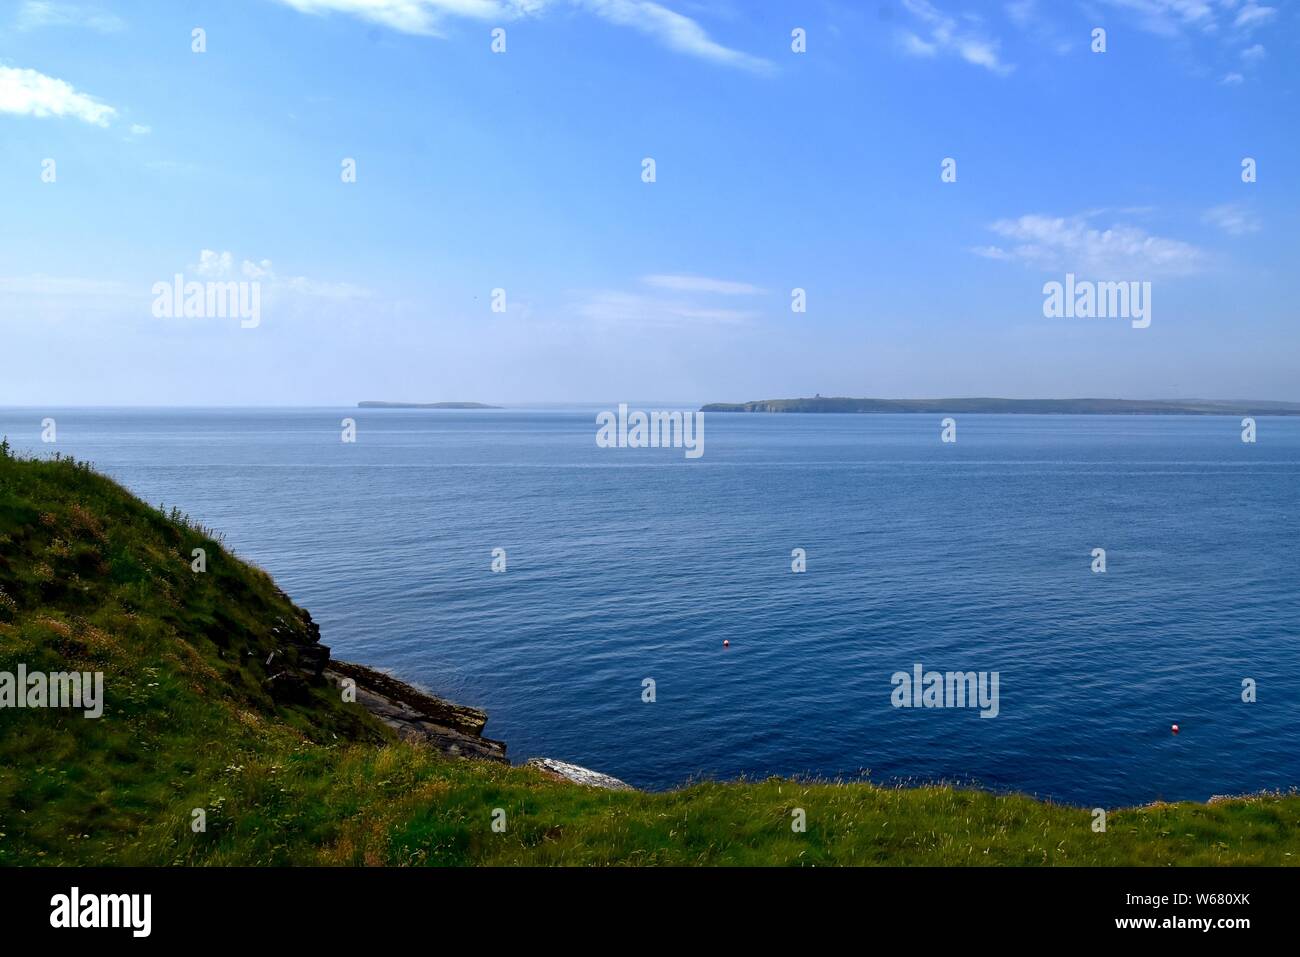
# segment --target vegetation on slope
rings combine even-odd
[[[72,709],[0,710],[0,864],[1231,864],[1290,864],[1300,858],[1300,797],[1259,796],[1207,805],[1183,804],[1114,811],[1105,834],[1093,832],[1091,812],[1018,797],[932,787],[906,789],[783,780],[697,784],[669,793],[605,792],[557,781],[536,770],[442,756],[430,747],[396,741],[390,731],[323,681],[278,679],[314,672],[316,628],[261,571],[233,557],[212,533],[178,514],[163,514],[78,462],[17,460],[0,444],[0,670],[103,671],[105,714],[92,720]],[[207,550],[207,572],[190,570],[195,548]],[[792,831],[793,811],[806,812],[807,832]],[[192,830],[195,808],[206,813],[206,831]],[[491,828],[495,809],[505,811],[505,833]]]

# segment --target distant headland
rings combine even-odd
[[[1071,399],[944,398],[938,399],[886,399],[827,397],[818,395],[811,398],[776,399],[737,403],[713,403],[702,406],[702,412],[831,413],[957,413],[980,414],[1083,414],[1110,415],[1121,414],[1190,415],[1300,415],[1300,403],[1271,401],[1183,400],[1144,400],[1087,398]]]
[[[502,407],[475,402],[445,402],[423,403],[383,401],[366,400],[358,402],[358,408],[382,408],[425,409],[470,410],[500,409]]]

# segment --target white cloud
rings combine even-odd
[[[1248,63],[1255,63],[1266,58],[1267,54],[1265,47],[1261,44],[1254,44],[1254,45],[1242,51],[1240,56]]]
[[[929,43],[910,31],[905,31],[900,38],[905,51],[913,56],[928,57],[936,56],[938,52],[938,45],[934,43]]]
[[[698,22],[650,0],[574,0],[578,6],[616,25],[631,27],[656,39],[668,48],[678,52],[726,65],[758,72],[768,72],[772,67],[770,62],[716,43]]]
[[[942,52],[957,56],[969,63],[985,68],[999,75],[1006,75],[1014,70],[1014,66],[1001,61],[998,41],[973,32],[956,19],[941,12],[927,0],[903,0],[903,5],[923,27],[928,36],[922,37],[911,31],[904,31],[900,37],[902,49],[912,56],[932,57]],[[1025,17],[1032,12],[1025,7]]]
[[[18,12],[15,25],[21,31],[50,27],[81,27],[104,33],[114,33],[125,29],[125,22],[118,16],[93,7],[43,0],[25,0]]]
[[[572,308],[579,317],[591,320],[632,325],[725,325],[742,323],[758,318],[760,313],[751,309],[740,309],[720,304],[716,297],[753,296],[764,294],[765,290],[746,282],[690,275],[670,274],[653,274],[640,277],[641,284],[664,293],[660,295],[616,290],[602,290],[587,295]]]
[[[958,43],[958,52],[967,62],[984,67],[996,73],[1005,74],[1014,68],[1001,63],[995,45],[987,42],[975,40],[964,40]]]
[[[1040,269],[1067,270],[1099,277],[1142,277],[1156,275],[1185,275],[1196,271],[1205,261],[1204,251],[1186,242],[1151,235],[1137,225],[1117,224],[1105,229],[1092,227],[1089,216],[1054,217],[1029,213],[1016,219],[1004,219],[991,224],[990,229],[1010,243],[1004,246],[997,245],[977,247],[973,252],[986,258],[1016,262]]]
[[[1020,26],[1029,26],[1036,18],[1037,13],[1036,6],[1036,0],[1013,0],[1005,5],[1008,18]]]
[[[1278,13],[1275,8],[1259,5],[1253,2],[1247,2],[1238,12],[1233,24],[1237,29],[1249,30],[1271,20]]]
[[[1243,75],[1237,72],[1230,72],[1223,77],[1220,81],[1221,85],[1238,85],[1244,82],[1244,78]]]
[[[204,249],[200,252],[199,262],[190,266],[190,270],[205,278],[225,278],[231,274],[233,263],[233,255],[228,251],[218,253],[212,250]]]
[[[151,127],[147,125],[137,124],[132,124],[129,131],[134,135],[147,135],[151,133]]]
[[[751,295],[760,294],[765,290],[748,283],[685,275],[669,275],[658,274],[642,277],[642,282],[652,287],[680,292],[710,293],[724,295]]]
[[[1148,31],[1163,36],[1176,36],[1185,28],[1190,27],[1213,31],[1216,27],[1214,12],[1210,3],[1205,0],[1102,0],[1112,6],[1128,10],[1137,16],[1139,25]]]
[[[990,245],[980,246],[972,247],[971,251],[976,254],[984,258],[1007,262],[1014,261],[1016,257],[1006,250],[1001,247]]]
[[[1018,27],[1036,47],[1049,49],[1057,55],[1065,55],[1072,51],[1075,45],[1070,38],[1071,32],[1065,32],[1051,19],[1043,14],[1037,7],[1037,0],[1012,0],[1004,5],[1007,18]]]
[[[1240,36],[1271,20],[1277,13],[1275,8],[1263,6],[1252,0],[1240,4],[1238,0],[1159,0],[1101,0],[1109,6],[1127,11],[1136,17],[1139,27],[1160,36],[1177,37],[1188,31],[1194,31],[1209,35],[1219,34],[1225,26]]]
[[[652,0],[277,0],[307,14],[341,13],[354,16],[407,34],[441,36],[443,21],[456,18],[501,22],[543,13],[548,8],[563,5],[585,11],[608,22],[644,33],[674,51],[725,65],[757,72],[768,72],[772,67],[771,62],[717,43],[697,21]]]
[[[1240,236],[1260,231],[1261,223],[1255,214],[1239,205],[1230,203],[1216,206],[1208,210],[1203,217],[1205,222],[1217,227],[1233,237]]]
[[[57,116],[70,116],[105,128],[117,114],[116,109],[78,91],[65,81],[45,75],[35,70],[0,66],[0,112],[40,117]]]
[[[274,271],[271,261],[265,259],[259,262],[255,262],[248,260],[243,261],[241,265],[241,272],[244,277],[248,279],[260,279],[267,278],[274,279]]]
[[[335,12],[351,15],[401,32],[420,35],[441,35],[441,22],[448,17],[469,18],[479,20],[506,20],[539,10],[544,4],[539,0],[278,0],[304,13],[316,15]]]
[[[753,310],[738,309],[722,305],[708,297],[761,295],[764,290],[749,283],[686,275],[653,274],[642,277],[641,284],[676,296],[655,295],[615,290],[603,290],[588,295],[575,305],[574,312],[582,318],[603,322],[658,325],[713,324],[737,324],[757,318],[759,313]]]
[[[348,283],[320,281],[301,276],[279,276],[268,258],[257,261],[245,259],[240,262],[238,273],[241,279],[260,282],[264,291],[270,294],[278,292],[289,292],[320,298],[345,299],[370,297],[371,292],[365,288]],[[197,263],[189,265],[189,271],[204,279],[215,280],[227,280],[235,277],[235,258],[230,251],[217,252],[209,249],[202,249]]]
[[[636,324],[673,325],[707,323],[736,324],[756,318],[757,314],[751,311],[704,306],[695,303],[672,300],[620,291],[600,291],[590,295],[576,305],[574,311],[581,317],[597,321]]]

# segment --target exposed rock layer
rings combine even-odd
[[[403,738],[428,744],[449,755],[506,762],[506,743],[483,737],[481,732],[487,721],[486,712],[437,698],[381,672],[348,662],[334,660],[324,669],[324,677],[339,687],[346,678],[356,683],[356,701],[394,730]]]
[[[569,763],[549,758],[530,758],[524,765],[537,768],[552,776],[586,786],[610,790],[635,790],[632,786],[614,777]]]

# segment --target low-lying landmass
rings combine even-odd
[[[445,702],[379,672],[332,659],[309,613],[295,606],[266,573],[230,553],[217,534],[176,511],[152,507],[80,462],[14,458],[0,441],[0,795],[0,865],[363,865],[492,864],[657,865],[1048,865],[1293,864],[1300,860],[1300,796],[1274,794],[1112,810],[1102,833],[1091,810],[949,786],[883,787],[861,782],[770,780],[697,783],[664,793],[648,793],[551,758],[511,767],[503,744],[484,737],[485,713]],[[67,707],[15,707],[13,679],[21,668],[27,675],[78,672],[103,674],[102,716]]]
[[[454,401],[446,402],[420,403],[370,400],[358,401],[358,408],[422,409],[468,410],[483,409],[499,409],[502,407],[475,402],[458,402]]]
[[[737,403],[713,403],[702,406],[702,412],[831,413],[957,413],[975,414],[1220,415],[1300,415],[1300,403],[1270,401],[1098,399],[1094,398],[1056,399],[954,398],[928,399],[888,399],[825,397],[819,395],[811,398],[776,399]]]

